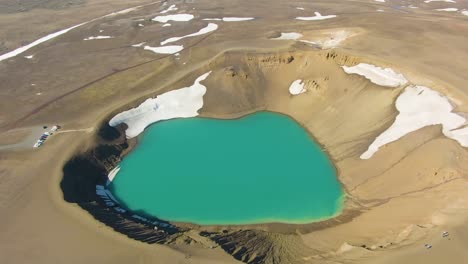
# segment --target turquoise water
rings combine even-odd
[[[292,223],[307,223],[332,217],[340,213],[344,195],[333,166],[319,146],[299,124],[287,116],[269,112],[260,112],[235,120],[227,120],[200,118],[177,119],[156,123],[147,129],[138,145],[120,164],[121,169],[109,187],[118,200],[128,209],[171,221],[188,222],[206,225],[211,224],[247,224],[273,222]]]

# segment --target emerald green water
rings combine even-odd
[[[297,122],[284,115],[268,112],[260,112],[235,120],[225,120],[201,118],[177,119],[156,123],[147,129],[138,145],[120,164],[121,169],[109,187],[111,191],[124,207],[166,220],[196,223],[205,225],[212,224],[247,224],[273,222],[292,223],[307,223],[332,217],[340,213],[344,195],[331,162],[319,146]]]

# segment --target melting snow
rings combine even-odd
[[[132,45],[132,47],[141,47],[147,42],[143,42],[136,44]]]
[[[373,1],[380,2],[384,3],[386,1],[384,0],[375,0]]]
[[[224,17],[222,18],[206,18],[202,20],[209,21],[217,21],[232,22],[247,21],[256,19],[253,17]]]
[[[290,85],[289,90],[290,94],[295,95],[297,95],[306,92],[306,91],[305,87],[304,89],[305,83],[301,80],[300,79],[295,81]]]
[[[193,15],[189,14],[177,14],[173,15],[157,16],[151,20],[163,23],[167,23],[169,21],[175,21],[184,22],[192,20],[194,17]]]
[[[300,41],[302,42],[314,45],[317,45],[321,47],[319,48],[326,49],[333,48],[339,46],[340,43],[347,39],[350,35],[351,34],[343,30],[339,30],[341,31],[332,32],[328,38],[326,38],[314,41],[302,40]]]
[[[165,24],[163,24],[162,27],[167,27],[172,25],[168,23],[167,23]]]
[[[456,1],[452,0],[427,0],[425,1],[424,2],[424,3],[437,2],[445,2],[452,3],[456,3]]]
[[[317,20],[322,20],[327,19],[334,18],[337,16],[335,15],[329,15],[323,16],[318,12],[314,12],[315,16],[311,17],[296,17],[297,20],[304,20],[308,21]]]
[[[278,40],[296,40],[302,37],[303,35],[299,33],[293,32],[289,32],[291,33],[281,33],[281,36],[273,39]]]
[[[35,56],[33,55],[27,55],[29,56],[25,56],[23,57],[27,59],[31,59]]]
[[[200,83],[208,77],[211,72],[208,72],[197,78],[192,86],[170,91],[160,95],[155,98],[149,98],[137,107],[118,114],[109,121],[109,125],[114,127],[124,123],[128,126],[126,133],[127,138],[132,138],[142,133],[147,126],[158,121],[176,118],[183,118],[194,117],[198,115],[198,110],[203,107],[203,97],[206,92],[206,87]]]
[[[37,40],[36,40],[29,44],[16,49],[10,52],[4,54],[0,56],[0,61],[10,58],[22,53],[27,50],[42,43],[59,36],[66,33],[71,30],[87,23],[89,22],[85,22],[59,31],[48,35]]]
[[[301,10],[305,10],[305,8],[301,7],[296,7],[296,9]]]
[[[164,45],[168,43],[175,42],[182,39],[189,37],[192,37],[201,35],[206,34],[210,32],[215,31],[218,27],[218,25],[213,23],[209,23],[207,26],[199,30],[198,32],[187,35],[180,37],[173,37],[168,39],[161,42],[161,45]]]
[[[177,5],[171,5],[170,7],[165,10],[164,10],[159,13],[163,14],[167,13],[171,11],[175,11],[179,9],[175,6]]]
[[[453,107],[448,98],[433,90],[427,87],[421,86],[408,86],[405,90],[397,99],[395,105],[399,113],[394,122],[390,127],[376,138],[369,147],[367,151],[360,156],[361,159],[368,159],[384,145],[397,140],[409,133],[430,125],[437,125],[441,124],[444,135],[457,141],[463,146],[468,147],[468,127],[461,128],[466,122],[465,118],[457,114],[453,113]]]
[[[373,65],[365,63],[361,63],[353,67],[341,66],[345,72],[349,74],[357,74],[362,76],[374,83],[381,86],[394,87],[398,87],[404,85],[408,82],[406,78],[401,74],[394,71],[390,68],[383,68]]]
[[[436,11],[443,11],[450,12],[454,12],[458,11],[458,8],[445,8],[441,9],[436,9]]]
[[[106,39],[110,39],[114,37],[111,36],[93,36],[89,37],[84,39],[82,39],[86,41],[87,40],[95,40]]]
[[[147,50],[151,51],[155,53],[162,54],[173,54],[181,51],[182,49],[183,51],[183,46],[181,45],[173,45],[173,46],[155,47],[148,46],[144,46],[144,49]]]
[[[461,12],[463,15],[468,16],[468,11],[466,10],[465,10]]]
[[[117,166],[109,172],[108,177],[108,182],[112,182],[115,177],[120,170],[120,168],[121,167]]]
[[[29,44],[21,47],[9,52],[2,55],[0,55],[0,61],[2,61],[18,55],[33,47],[64,34],[73,29],[97,20],[103,18],[120,14],[124,14],[130,12],[139,8],[143,6],[143,5],[139,6],[138,6],[111,13],[107,15],[96,18],[82,23],[50,34],[46,36],[36,40]]]

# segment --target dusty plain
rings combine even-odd
[[[392,123],[397,113],[393,102],[403,89],[380,87],[359,76],[345,74],[340,66],[364,62],[391,68],[404,74],[412,84],[425,85],[448,96],[457,105],[456,112],[468,113],[468,17],[460,12],[434,11],[440,8],[455,7],[462,11],[468,9],[468,2],[460,0],[456,3],[390,0],[386,2],[321,0],[317,1],[230,1],[226,0],[162,1],[122,1],[90,0],[71,1],[68,7],[48,1],[42,6],[33,1],[19,9],[9,1],[1,4],[0,21],[0,55],[51,33],[119,10],[145,4],[135,11],[95,20],[12,58],[0,62],[0,263],[242,263],[337,263],[404,264],[467,263],[468,243],[468,151],[456,142],[443,136],[440,126],[425,127],[383,147],[368,161],[359,158],[373,140]],[[212,69],[212,74],[204,83],[207,88],[201,116],[221,118],[236,118],[258,110],[276,111],[292,116],[316,138],[333,161],[347,195],[346,207],[342,216],[325,222],[302,226],[273,224],[250,226],[193,228],[166,245],[150,244],[132,239],[99,221],[77,204],[66,202],[60,185],[64,164],[72,157],[93,148],[98,142],[96,130],[114,114],[137,105],[146,98],[192,84],[195,78]],[[194,33],[208,23],[202,18],[229,17],[256,17],[253,21],[233,22],[214,21],[220,28],[211,33],[178,41],[185,46],[180,56],[157,54],[130,46],[142,42],[155,47],[166,38]],[[283,32],[300,32],[310,40],[341,30],[354,33],[333,49],[322,49],[292,40],[270,40]],[[177,4],[178,10],[171,13],[191,13],[196,18],[188,22],[173,22],[169,28],[150,20],[171,4]],[[64,132],[55,134],[40,149],[33,149],[29,136],[43,126],[61,124]],[[200,235],[200,231],[215,232],[226,229],[233,246],[232,253],[221,243]],[[307,93],[292,97],[288,92],[289,83],[297,79],[306,79]],[[335,14],[336,18],[317,21],[295,21],[296,16],[311,16],[317,11],[325,15]],[[83,41],[87,36],[112,35],[112,39]],[[450,232],[449,238],[441,238],[442,231]],[[425,249],[424,244],[432,244],[432,250]],[[33,59],[23,58],[34,53]]]

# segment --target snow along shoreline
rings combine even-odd
[[[126,130],[126,137],[130,139],[137,136],[144,131],[145,128],[151,124],[162,120],[166,120],[176,118],[186,118],[198,116],[198,110],[203,107],[203,97],[206,92],[206,87],[200,83],[210,75],[211,71],[202,75],[195,80],[194,84],[188,87],[170,91],[160,95],[155,98],[149,98],[137,107],[118,114],[109,121],[109,125],[114,127],[124,123],[129,127]]]

